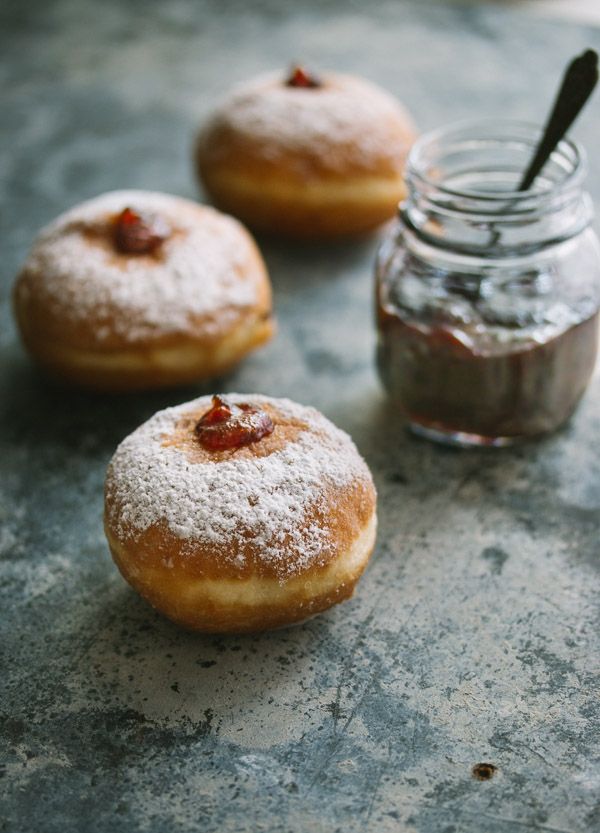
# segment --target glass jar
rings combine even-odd
[[[571,415],[588,384],[596,359],[600,300],[600,246],[591,225],[593,210],[589,195],[581,189],[587,166],[581,147],[563,139],[529,192],[515,191],[540,137],[540,128],[521,122],[479,121],[459,124],[423,136],[413,147],[407,166],[408,200],[400,207],[400,222],[385,239],[377,256],[376,279],[379,372],[387,391],[417,433],[442,442],[482,445],[504,445],[554,430]]]

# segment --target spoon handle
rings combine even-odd
[[[576,118],[592,92],[598,80],[598,54],[590,48],[571,61],[565,73],[552,110],[544,130],[543,136],[529,165],[519,185],[518,191],[525,191],[529,189],[556,147]]]

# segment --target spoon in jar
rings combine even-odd
[[[598,55],[593,49],[588,49],[571,61],[565,71],[551,111],[539,142],[529,164],[516,189],[518,193],[528,191],[537,177],[589,98],[598,80]],[[488,246],[493,249],[499,244],[503,233],[492,224]],[[515,201],[509,201],[506,206],[507,211],[515,205]]]
[[[521,192],[529,190],[557,146],[575,120],[590,96],[598,80],[598,55],[594,50],[588,49],[571,61],[565,72],[551,112],[539,143],[527,169],[520,182],[517,190]]]

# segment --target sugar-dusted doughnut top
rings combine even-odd
[[[337,174],[398,171],[415,136],[412,121],[400,103],[392,96],[368,81],[348,75],[330,73],[319,75],[319,86],[292,86],[286,83],[287,73],[279,72],[263,76],[238,86],[221,102],[200,138],[199,150],[205,165],[218,164],[226,158],[235,165],[235,156],[241,153],[245,159],[263,166],[284,164],[289,171],[307,175],[315,172]]]
[[[237,221],[210,208],[167,194],[142,191],[113,191],[83,203],[64,213],[40,232],[18,279],[16,290],[21,299],[41,310],[39,326],[56,326],[58,338],[70,329],[83,341],[135,343],[171,335],[197,332],[200,323],[207,336],[218,333],[243,310],[255,305],[264,289],[264,271],[252,239]],[[115,244],[115,223],[125,208],[158,217],[168,232],[165,239],[149,253],[126,253]]]
[[[227,394],[227,400],[236,404],[247,403],[269,414],[275,429],[258,441],[232,451],[209,451],[198,442],[194,428],[213,403],[208,396],[157,413],[120,444],[109,466],[106,483],[106,527],[121,544],[142,551],[144,541],[152,541],[153,554],[162,547],[164,562],[198,560],[198,571],[221,566],[231,575],[268,574],[282,580],[328,562],[341,550],[347,548],[374,511],[375,495],[370,472],[350,438],[314,409],[287,400],[247,394]]]

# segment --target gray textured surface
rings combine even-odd
[[[72,204],[111,187],[149,187],[195,196],[188,151],[195,124],[229,83],[297,56],[365,74],[400,94],[425,128],[462,116],[490,114],[542,117],[560,63],[587,45],[600,46],[600,32],[494,11],[372,2],[368,16],[353,4],[252,3],[89,3],[63,0],[51,4],[3,6],[1,242],[0,560],[3,731],[0,830],[45,832],[220,831],[416,831],[422,833],[600,830],[598,570],[600,483],[600,381],[597,377],[572,425],[553,439],[514,451],[458,452],[435,448],[406,436],[385,405],[373,371],[370,273],[375,241],[310,250],[262,241],[275,286],[281,333],[275,342],[223,383],[221,387],[286,395],[314,404],[353,435],[374,471],[380,493],[381,530],[376,555],[353,601],[296,629],[253,638],[209,639],[182,633],[154,613],[125,587],[110,560],[101,529],[102,482],[106,464],[117,442],[159,407],[191,397],[198,389],[116,400],[57,391],[39,379],[18,347],[7,300],[11,280],[38,226]],[[597,98],[577,133],[595,152],[600,124]],[[479,783],[469,773],[479,760],[499,767],[493,780]],[[590,188],[600,198],[600,168],[595,155]]]

